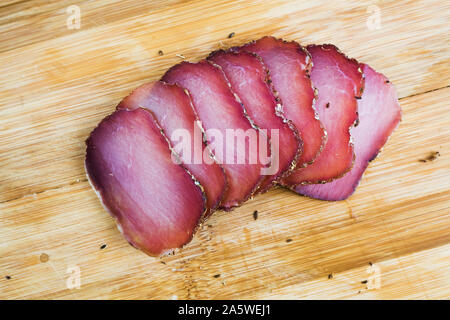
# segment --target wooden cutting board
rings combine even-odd
[[[28,1],[6,0],[0,7],[0,298],[224,299],[373,298],[450,298],[450,77],[450,2],[432,0],[414,1],[160,1],[109,0],[101,1]],[[83,168],[84,140],[100,120],[112,111],[119,100],[140,84],[159,78],[167,68],[185,59],[195,61],[205,57],[211,50],[243,43],[264,35],[274,35],[306,44],[333,42],[349,55],[369,64],[390,78],[397,87],[404,119],[380,155],[369,167],[356,193],[344,202],[325,202],[304,198],[281,188],[256,197],[231,213],[217,212],[200,230],[193,241],[180,254],[160,259],[148,257],[127,244],[89,186]],[[80,10],[80,29],[68,29],[78,21],[71,16]]]

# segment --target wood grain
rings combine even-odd
[[[450,40],[447,36],[450,4],[436,1],[316,1],[312,2],[274,1],[251,2],[243,1],[107,1],[70,1],[82,9],[82,29],[69,31],[65,25],[67,1],[10,1],[0,8],[0,31],[2,35],[0,59],[0,298],[135,298],[139,299],[312,298],[450,298],[450,283],[445,275],[450,265],[450,139],[450,87]],[[356,194],[346,201],[331,203],[302,198],[284,189],[278,189],[257,197],[231,213],[217,213],[203,227],[192,242],[179,254],[160,260],[148,257],[130,247],[117,230],[86,181],[83,167],[84,141],[92,129],[130,91],[143,82],[159,78],[168,67],[182,60],[177,54],[182,54],[191,60],[201,59],[211,50],[244,42],[268,34],[308,43],[333,42],[350,55],[371,65],[388,76],[398,89],[403,111],[403,121],[378,158],[370,165]],[[381,29],[372,31],[367,28],[368,6],[374,4],[381,9]],[[81,269],[81,288],[69,290],[66,285],[68,268],[75,265]],[[381,288],[366,290],[369,262],[380,269]],[[436,150],[441,154],[435,161],[420,162]],[[259,210],[258,221],[253,219],[253,210]],[[235,32],[235,37],[227,39],[229,32]]]
[[[289,2],[255,4],[251,2],[240,3],[200,1],[161,8],[144,16],[128,17],[100,26],[75,31],[71,30],[71,34],[0,53],[0,62],[3,67],[0,76],[0,105],[6,106],[0,110],[0,151],[2,155],[0,165],[5,169],[0,172],[0,202],[72,183],[84,178],[84,170],[81,164],[84,153],[84,140],[99,121],[112,110],[122,97],[143,82],[159,78],[168,67],[182,60],[175,55],[181,53],[189,59],[199,59],[220,45],[240,44],[263,34],[273,34],[306,42],[333,42],[350,55],[370,64],[387,75],[398,87],[400,98],[450,85],[449,40],[441,36],[447,31],[446,24],[441,22],[449,11],[442,10],[442,6],[426,1],[410,4],[397,1],[383,3],[380,8],[383,17],[381,30],[371,31],[366,28],[367,6],[357,2],[321,2],[314,5]],[[230,31],[237,32],[234,38],[225,41]],[[51,25],[56,30],[65,29],[65,24],[58,27]],[[165,56],[158,56],[158,50],[164,50]],[[411,13],[415,18],[415,23],[411,24]],[[340,28],[330,21],[339,22]],[[238,12],[247,12],[243,17]]]
[[[444,125],[449,120],[447,101],[450,97],[450,88],[402,100],[404,120],[376,161],[371,164],[356,194],[346,201],[330,203],[303,198],[281,188],[257,197],[231,213],[217,213],[205,224],[192,243],[179,254],[161,260],[148,257],[128,245],[102,207],[86,181],[4,203],[0,207],[2,222],[0,229],[0,265],[3,273],[13,279],[0,279],[0,297],[91,298],[157,298],[168,299],[175,295],[179,298],[304,298],[427,297],[421,288],[432,288],[431,297],[447,297],[450,289],[448,282],[442,281],[438,290],[437,274],[450,264],[447,245],[450,241],[449,168],[449,127]],[[382,270],[389,266],[385,281],[390,284],[371,293],[358,283],[369,263],[381,265]],[[81,289],[70,290],[65,287],[66,269],[73,265],[79,266],[82,273]],[[443,156],[432,162],[417,161],[432,150],[439,150]],[[39,258],[42,253],[49,255],[49,262],[42,263]],[[419,258],[437,252],[431,261]],[[330,273],[335,275],[336,281],[327,281]],[[253,217],[253,210],[259,211],[257,221]],[[415,141],[413,148],[404,141]],[[100,250],[101,244],[108,244],[106,249]],[[430,272],[423,272],[423,268],[431,268]],[[400,285],[403,291],[396,291]]]

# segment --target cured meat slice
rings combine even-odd
[[[255,53],[261,57],[264,63],[268,68],[273,85],[280,99],[284,114],[286,118],[292,121],[300,133],[303,143],[303,153],[299,160],[299,167],[312,163],[316,158],[320,152],[326,140],[326,135],[322,126],[318,119],[314,109],[315,93],[309,78],[309,73],[311,66],[311,60],[305,49],[295,42],[288,42],[272,37],[264,37],[256,41],[247,44],[240,48],[234,48],[234,50],[243,50]]]
[[[332,45],[311,45],[307,47],[312,57],[313,67],[311,71],[311,79],[314,85],[318,90],[318,100],[316,104],[317,111],[327,133],[328,141],[321,153],[312,165],[295,171],[283,181],[286,185],[293,185],[315,183],[325,183],[342,176],[351,169],[354,158],[353,146],[350,140],[350,129],[357,119],[357,100],[362,94],[364,80],[359,63],[348,58]]]
[[[252,128],[251,124],[247,118],[242,107],[232,92],[222,70],[208,61],[204,60],[197,63],[182,62],[167,71],[162,80],[169,83],[175,83],[189,91],[194,107],[205,130],[207,140],[219,163],[223,165],[227,179],[229,188],[222,201],[222,207],[227,210],[239,205],[249,198],[259,186],[263,177],[261,173],[265,165],[260,161],[258,143],[245,143],[242,149],[238,147],[238,143],[234,143],[237,139],[232,138],[234,134],[247,133],[253,138],[260,140],[263,137],[258,137],[258,131]],[[229,135],[231,136],[230,142],[226,141]],[[238,153],[244,157],[238,158]]]
[[[369,163],[376,157],[382,147],[387,141],[390,135],[397,126],[401,119],[401,111],[394,86],[389,82],[385,76],[375,71],[365,63],[362,67],[365,78],[365,86],[362,99],[358,101],[359,124],[352,128],[352,136],[354,140],[354,144],[356,159],[352,170],[343,177],[327,184],[317,185],[298,186],[295,190],[299,193],[313,198],[332,201],[343,200],[352,195]]]
[[[132,111],[120,110],[105,118],[91,134],[86,142],[87,146],[85,165],[88,176],[104,205],[116,220],[119,229],[131,244],[150,255],[158,255],[165,254],[183,246],[190,241],[205,210],[205,198],[199,183],[195,181],[188,171],[181,166],[173,162],[169,145],[165,137],[161,134],[160,129],[150,112],[140,108]]]
[[[302,151],[302,141],[296,128],[290,121],[286,120],[277,106],[277,102],[274,96],[267,70],[259,57],[248,52],[236,52],[220,50],[212,53],[208,58],[216,64],[221,66],[231,85],[232,90],[238,95],[242,102],[248,115],[259,128],[267,130],[267,134],[270,139],[272,161],[278,162],[278,169],[276,173],[265,178],[258,191],[263,192],[267,191],[272,185],[272,184],[288,174],[295,168]]]
[[[202,156],[210,156],[210,152],[203,141],[201,130],[197,123],[198,119],[195,113],[188,95],[181,87],[158,81],[151,83],[145,84],[136,89],[128,96],[121,101],[117,108],[120,109],[128,109],[132,110],[141,107],[150,110],[164,131],[172,146],[178,154],[183,164],[199,181],[204,188],[207,198],[208,213],[204,216],[208,216],[218,207],[226,189],[226,178],[222,167],[213,160],[207,163],[202,161]],[[199,161],[196,161],[194,153],[199,151],[198,155]],[[183,148],[176,148],[180,146]]]

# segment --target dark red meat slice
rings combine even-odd
[[[222,70],[205,60],[198,63],[183,62],[169,69],[161,80],[170,83],[175,83],[188,90],[192,99],[194,107],[205,130],[207,139],[219,163],[223,164],[229,187],[222,202],[222,207],[227,210],[239,205],[249,198],[258,187],[262,180],[261,169],[265,166],[259,161],[251,165],[251,157],[260,157],[254,152],[249,152],[249,144],[246,142],[244,163],[237,163],[236,155],[237,149],[230,143],[223,143],[222,149],[220,145],[221,139],[214,138],[213,134],[220,135],[225,139],[227,129],[241,129],[257,136],[257,132],[246,117],[242,107],[232,92]]]
[[[307,47],[312,57],[313,65],[311,73],[311,79],[314,85],[318,90],[318,100],[316,104],[316,109],[327,133],[327,143],[319,156],[312,165],[296,171],[284,180],[285,184],[294,186],[299,184],[318,183],[328,182],[343,175],[351,169],[354,157],[353,146],[350,139],[350,130],[357,118],[357,100],[362,94],[364,80],[359,63],[354,60],[349,59],[333,45],[311,45]]]
[[[320,152],[325,142],[326,138],[322,125],[318,119],[313,106],[315,98],[315,93],[309,78],[309,72],[311,65],[311,59],[305,50],[297,42],[287,42],[271,37],[264,37],[254,42],[247,44],[240,48],[234,48],[234,50],[244,50],[253,52],[260,56],[267,67],[274,87],[280,99],[284,114],[286,118],[292,121],[300,133],[303,143],[303,153],[299,160],[299,168],[313,162]]]
[[[332,201],[347,199],[353,193],[370,161],[376,157],[381,148],[387,141],[390,135],[397,126],[401,119],[401,111],[394,86],[389,82],[385,76],[376,72],[367,65],[362,65],[363,72],[365,76],[365,86],[362,98],[358,103],[359,123],[352,129],[356,159],[352,170],[343,177],[327,184],[317,185],[298,186],[295,190],[299,193],[313,198]]]
[[[295,168],[302,150],[302,142],[298,132],[294,125],[289,121],[283,121],[283,115],[278,111],[277,102],[273,94],[268,73],[260,58],[254,54],[246,52],[238,52],[226,51],[221,50],[213,53],[207,58],[221,67],[229,81],[232,89],[240,98],[249,116],[260,129],[267,129],[267,134],[270,139],[272,150],[272,160],[278,164],[278,169],[276,173],[265,178],[258,191],[263,192],[267,191],[272,185],[272,184],[288,174]],[[272,136],[272,130],[277,130],[276,134]]]
[[[104,205],[116,220],[118,227],[132,245],[151,255],[161,255],[181,247],[190,241],[205,210],[205,198],[201,188],[186,169],[172,161],[171,154],[168,143],[150,112],[140,108],[132,111],[120,110],[105,118],[91,134],[87,142],[87,150],[85,163],[88,176]]]
[[[142,85],[121,101],[117,108],[121,109],[125,108],[130,110],[142,107],[151,111],[166,135],[182,160],[184,165],[199,181],[204,188],[207,198],[207,203],[208,211],[206,217],[217,208],[226,190],[226,180],[223,168],[213,160],[209,164],[203,161],[195,161],[195,148],[198,148],[200,152],[200,160],[204,153],[207,157],[210,152],[203,141],[201,130],[197,123],[198,119],[195,113],[188,95],[183,89],[178,86],[158,81],[151,83]],[[177,149],[183,142],[177,133],[179,129],[185,129],[188,134],[189,141],[188,142],[189,152],[185,152],[181,149]]]

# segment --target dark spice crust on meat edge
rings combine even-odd
[[[92,188],[95,192],[105,210],[106,210],[115,221],[118,230],[125,238],[130,245],[137,249],[142,251],[150,256],[157,257],[163,257],[180,251],[185,246],[192,241],[194,236],[205,220],[205,215],[207,211],[206,202],[206,195],[203,187],[200,183],[183,164],[179,164],[193,180],[194,184],[201,192],[203,203],[203,211],[196,224],[196,226],[185,244],[178,248],[167,249],[160,254],[156,254],[147,250],[144,248],[139,248],[134,245],[128,235],[124,233],[121,224],[116,216],[103,200],[102,193],[102,189],[97,186],[94,181],[90,178],[87,160],[88,149],[91,135],[98,128],[105,122],[109,120],[114,114],[114,112],[104,118],[91,132],[91,134],[85,141],[86,147],[86,154],[84,164],[87,179]],[[152,113],[152,112],[144,108],[139,108],[146,111],[150,116],[159,130],[162,136],[167,143],[169,150],[176,155],[168,139],[164,133],[161,127]]]
[[[260,62],[265,74],[265,78],[264,80],[266,84],[271,91],[274,97],[277,104],[274,110],[274,114],[278,117],[282,119],[283,123],[285,123],[293,133],[297,142],[297,152],[292,159],[288,168],[283,171],[280,171],[278,175],[276,175],[269,185],[262,189],[257,190],[257,193],[264,193],[268,191],[272,187],[276,185],[282,179],[287,176],[297,167],[299,159],[302,154],[303,150],[303,141],[297,128],[292,122],[292,121],[286,118],[283,111],[280,98],[279,99],[278,94],[275,90],[272,82],[270,78],[270,73],[268,69],[264,63],[261,57],[255,53],[251,52],[245,51],[246,53],[251,55],[258,59],[259,63]],[[241,53],[231,48],[227,49],[220,49],[212,52],[208,55],[207,60],[216,54],[221,53],[226,53],[238,55]],[[244,109],[245,111],[245,106],[241,104]]]
[[[175,87],[179,88],[187,95],[189,102],[190,107],[194,114],[196,123],[199,127],[202,133],[202,140],[207,150],[209,155],[220,168],[224,176],[225,186],[218,200],[211,208],[207,208],[207,212],[204,216],[205,220],[211,216],[213,212],[217,210],[220,206],[225,195],[228,189],[228,183],[223,166],[218,163],[217,159],[208,146],[205,131],[203,127],[196,111],[193,105],[191,97],[188,91],[184,88],[175,83],[171,84],[165,82],[161,80],[158,81],[163,85],[170,87]],[[159,123],[152,113],[154,120],[158,125],[169,144],[172,152],[177,155],[178,158],[180,158],[173,148],[173,147],[168,139],[167,135],[159,124]],[[141,87],[137,87],[128,96],[122,99],[118,106],[115,108],[118,110],[121,103],[129,96],[130,96]],[[146,110],[150,112],[150,110]]]
[[[221,66],[220,66],[212,62],[213,61],[205,60],[219,70],[223,76],[227,85],[229,89],[233,95],[237,103],[241,106],[244,116],[248,121],[253,129],[255,129],[259,134],[260,128],[254,123],[253,119],[249,116],[244,104],[242,102],[238,95],[232,90],[231,84]],[[243,203],[252,198],[258,193],[260,186],[264,180],[266,176],[260,175],[258,180],[249,194],[239,203],[229,208],[220,208],[226,211],[230,211],[239,206]],[[271,150],[271,141],[267,136],[269,150]],[[271,164],[269,163],[263,167],[267,167]]]
[[[282,184],[282,186],[288,189],[293,190],[298,186],[302,185],[319,184],[324,184],[335,180],[343,177],[347,173],[351,171],[354,165],[356,157],[354,150],[353,138],[351,133],[351,129],[357,126],[359,122],[358,111],[355,112],[357,116],[354,122],[350,125],[348,129],[350,137],[349,141],[349,145],[351,146],[353,154],[351,166],[349,168],[339,175],[326,180],[306,181],[296,184]],[[360,90],[359,95],[354,97],[357,105],[357,100],[361,99],[364,91],[365,80],[365,76],[362,70],[361,64],[354,58],[350,58],[344,53],[336,46],[332,44],[323,44],[319,45],[313,45],[323,49],[328,50],[323,47],[332,47],[337,52],[350,62],[358,66],[357,70],[361,75]],[[318,88],[314,91],[318,93]],[[311,55],[310,57],[312,62]],[[313,67],[313,61],[312,64]]]
[[[399,116],[397,124],[391,128],[391,131],[386,137],[380,148],[376,149],[368,158],[367,162],[363,166],[362,173],[358,180],[354,184],[352,187],[352,191],[348,197],[342,199],[336,200],[317,198],[319,200],[332,202],[345,200],[353,194],[361,182],[364,173],[371,162],[375,160],[382,151],[384,146],[386,145],[394,132],[400,124],[402,120],[402,110],[400,105],[400,101],[397,99],[397,103],[399,107]],[[396,93],[395,85],[383,74],[374,70],[378,76],[379,74],[386,79],[384,83],[393,87]],[[291,188],[288,188],[297,194],[308,197],[310,196],[299,192]]]
[[[265,36],[260,39],[270,38],[280,43],[291,44],[295,46],[297,51],[306,55],[306,61],[307,65],[305,71],[307,79],[308,78],[314,95],[311,106],[314,111],[315,118],[319,123],[321,130],[322,128],[323,133],[321,146],[315,155],[314,158],[307,162],[296,165],[298,166],[294,169],[300,169],[312,164],[318,158],[322,151],[327,141],[327,132],[319,118],[315,105],[317,101],[318,92],[314,85],[310,79],[310,73],[313,66],[312,58],[310,54],[306,48],[302,46],[297,42],[293,40],[289,41],[271,36]],[[256,43],[257,40],[253,40],[245,44],[240,47],[234,47],[230,49],[234,50],[238,50],[242,49],[248,52],[250,52],[244,49],[248,45]],[[276,90],[272,84],[272,88],[274,95],[280,103],[280,106],[284,106],[281,98],[279,98],[279,94]],[[301,137],[300,131],[299,133],[300,137]],[[263,59],[260,57],[261,61]]]
[[[197,63],[202,63],[202,61],[209,64],[219,71],[222,76],[234,99],[242,108],[242,114],[246,121],[248,121],[252,128],[259,132],[259,129],[248,116],[244,106],[237,95],[231,89],[231,85],[228,79],[220,66],[210,61],[206,60],[201,60]],[[239,202],[229,207],[220,206],[219,209],[225,211],[231,211],[235,208],[238,207],[248,200],[253,198],[253,197],[257,192],[265,176],[260,176],[258,180],[252,188],[250,192]],[[183,61],[168,69],[165,73],[166,74],[185,64],[191,64],[195,65],[196,63],[187,61]],[[185,92],[190,96],[192,95],[188,89],[184,88]],[[191,98],[191,104],[195,111],[195,107]],[[207,146],[209,143],[205,136],[206,144]],[[270,147],[270,139],[268,142]],[[266,167],[269,165],[267,163]]]

